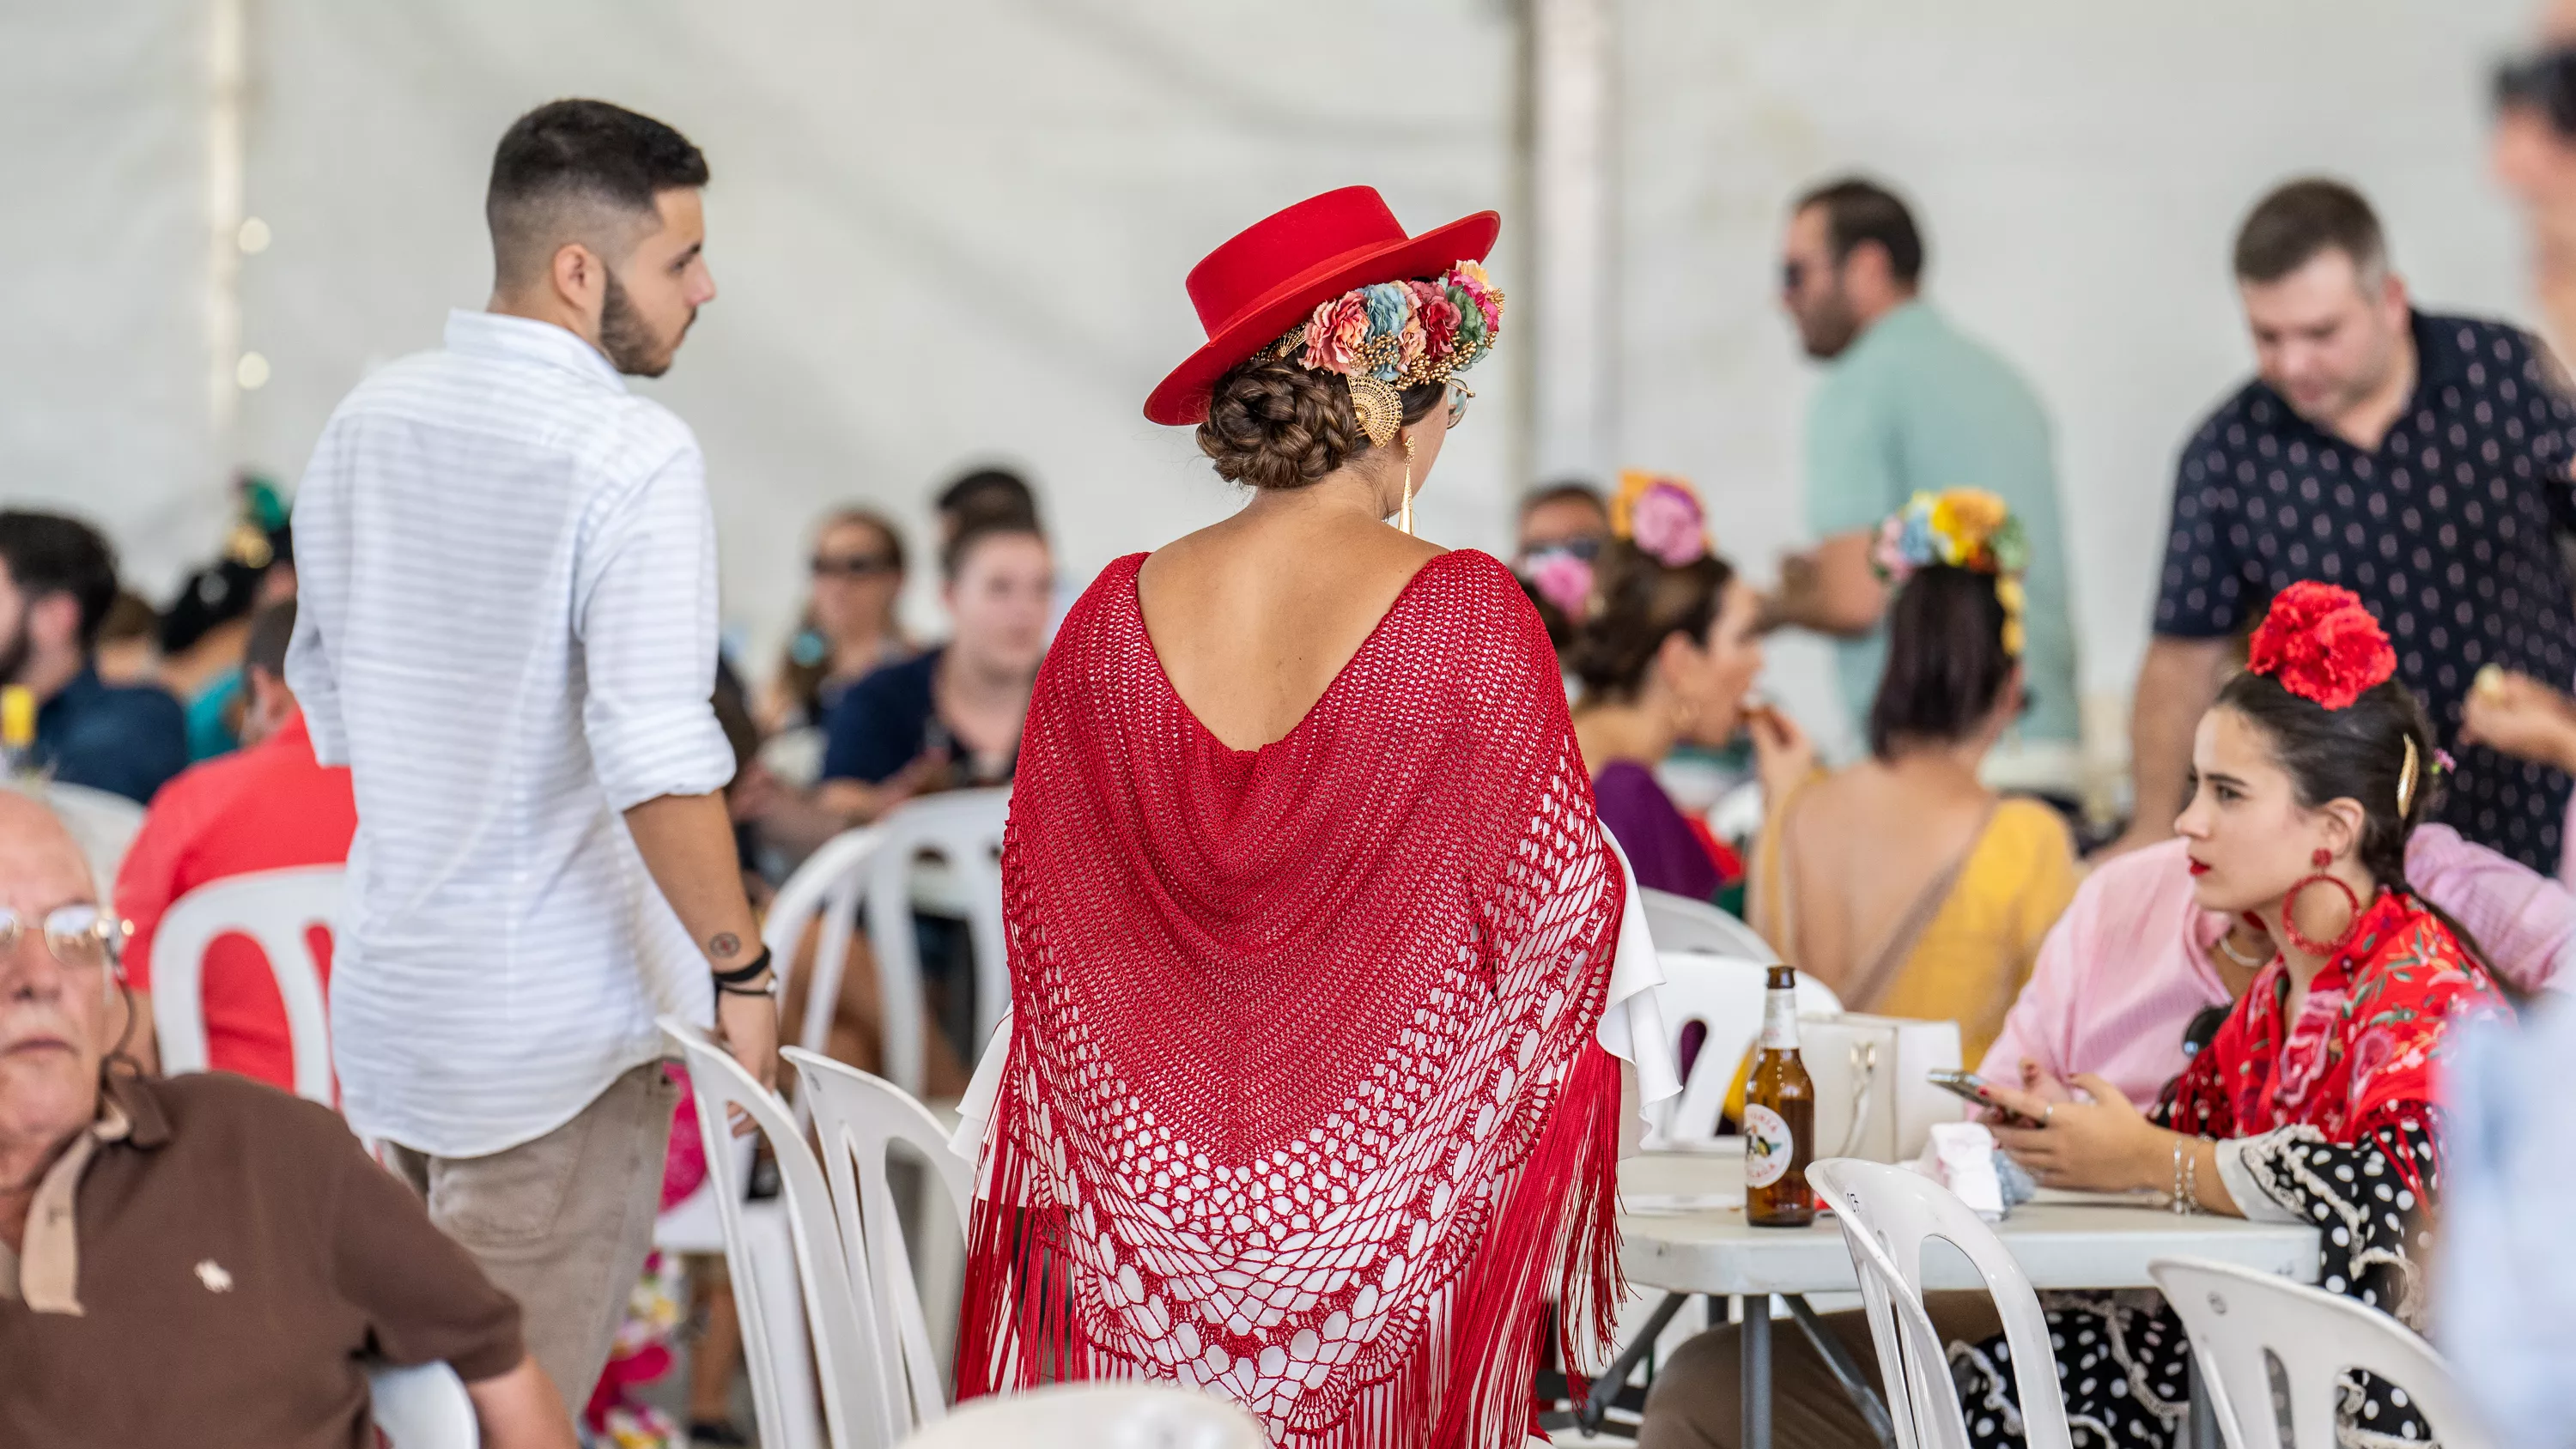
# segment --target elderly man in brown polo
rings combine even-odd
[[[377,1166],[334,1113],[245,1078],[216,1073],[145,1082],[115,1059],[130,1013],[114,963],[118,924],[100,911],[90,869],[64,826],[38,801],[0,791],[0,1444],[71,1448],[160,1444],[277,1449],[372,1449],[365,1365],[449,1362],[466,1382],[488,1447],[570,1449],[576,1439],[558,1394],[523,1346],[517,1304],[491,1286],[470,1256],[440,1233],[409,1189]]]

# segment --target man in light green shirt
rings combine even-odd
[[[2020,518],[2030,545],[2022,679],[2030,703],[2017,727],[1987,759],[1990,784],[2073,798],[2079,793],[2080,714],[2073,626],[2050,424],[2041,403],[2017,372],[1989,347],[1961,333],[1917,294],[1924,248],[1903,202],[1872,183],[1846,179],[1802,196],[1791,217],[1784,249],[1783,298],[1810,355],[1830,365],[1811,406],[1807,437],[1806,516],[1819,544],[1811,553],[1785,558],[1772,620],[1833,635],[1842,698],[1862,737],[1883,666],[1886,593],[1867,560],[1876,527],[1916,491],[1975,486],[1999,494]]]

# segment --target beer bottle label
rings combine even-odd
[[[1799,1048],[1796,998],[1793,990],[1773,990],[1766,993],[1765,1009],[1759,1044],[1764,1051],[1795,1051]]]
[[[1746,1155],[1746,1182],[1749,1187],[1766,1187],[1780,1180],[1789,1170],[1795,1155],[1795,1143],[1789,1125],[1777,1111],[1759,1104],[1748,1104],[1745,1109],[1743,1127]]]

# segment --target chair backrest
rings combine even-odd
[[[268,961],[286,1011],[297,1095],[329,1106],[335,1103],[323,970],[308,940],[312,927],[332,928],[343,897],[343,868],[328,865],[258,872],[212,882],[185,894],[165,912],[152,943],[153,1016],[162,1069],[171,1075],[207,1069],[208,1059],[201,977],[207,950],[218,937],[237,932],[252,938]]]
[[[2347,1371],[2368,1371],[2399,1387],[2445,1449],[2484,1449],[2491,1442],[2438,1352],[2393,1317],[2344,1296],[2229,1264],[2190,1259],[2157,1259],[2148,1270],[2186,1326],[2200,1371],[2207,1378],[2228,1449],[2304,1449],[2337,1444],[2338,1382]],[[2290,1426],[2285,1439],[2280,1422],[2285,1412]]]
[[[973,1167],[949,1149],[948,1132],[920,1102],[891,1083],[798,1047],[782,1052],[798,1072],[820,1138],[844,1255],[868,1266],[867,1284],[853,1291],[868,1294],[887,1382],[908,1387],[911,1408],[903,1432],[940,1420],[946,1412],[944,1374],[932,1340],[889,1178],[889,1148],[897,1140],[911,1145],[925,1160],[961,1236],[966,1230],[973,1193]]]
[[[1662,1132],[1668,1141],[1695,1141],[1713,1138],[1736,1068],[1759,1034],[1765,1002],[1767,964],[1734,955],[1667,946],[1659,929],[1652,928],[1665,981],[1656,989],[1664,1024],[1674,1043],[1677,1057],[1683,1029],[1692,1022],[1702,1023],[1706,1033],[1680,1097],[1663,1104]],[[1800,1015],[1837,1015],[1842,1005],[1829,987],[1801,973],[1797,979]]]
[[[2049,1328],[2035,1291],[2007,1248],[1984,1221],[1946,1188],[1900,1167],[1836,1157],[1811,1165],[1807,1177],[1833,1207],[1861,1284],[1899,1449],[1968,1449],[1968,1430],[1943,1345],[1923,1303],[1923,1256],[1926,1243],[1938,1239],[1954,1246],[1981,1275],[2006,1332],[2026,1444],[2032,1449],[2067,1449],[2070,1439]]]
[[[1766,964],[1778,962],[1783,958],[1741,919],[1707,902],[1643,887],[1639,892],[1651,937],[1660,952],[1698,951]]]
[[[1046,1387],[1022,1393],[974,1400],[908,1442],[906,1449],[1266,1449],[1268,1440],[1260,1422],[1231,1401],[1168,1383],[1103,1382]]]
[[[907,1092],[921,1094],[926,1080],[922,977],[912,917],[913,875],[917,859],[928,854],[943,861],[957,900],[966,913],[974,959],[977,1045],[990,1038],[1010,1000],[998,865],[1010,798],[1006,788],[942,793],[907,802],[871,826],[845,833],[815,852],[783,886],[764,927],[764,943],[779,963],[791,963],[809,923],[821,919],[800,1045],[819,1053],[826,1044],[849,942],[863,904],[879,984],[886,1076]]]
[[[667,1015],[657,1024],[681,1052],[690,1076],[723,1236],[756,1412],[765,1439],[789,1422],[787,1395],[766,1326],[774,1319],[761,1299],[768,1290],[752,1258],[742,1223],[748,1184],[745,1157],[721,1148],[732,1141],[729,1109],[740,1108],[768,1140],[782,1179],[780,1197],[788,1220],[823,1399],[827,1437],[832,1449],[887,1449],[897,1441],[893,1397],[882,1377],[884,1359],[874,1340],[873,1321],[856,1307],[867,1280],[866,1262],[845,1260],[824,1174],[784,1102],[760,1084],[699,1028]]]
[[[368,1371],[372,1420],[392,1449],[480,1449],[480,1428],[470,1396],[458,1374],[444,1361],[408,1367],[377,1366]]]

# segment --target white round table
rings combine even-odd
[[[1715,1150],[1651,1153],[1620,1164],[1622,1265],[1632,1285],[1662,1289],[1673,1295],[1596,1391],[1595,1408],[1607,1402],[1688,1294],[1747,1299],[1741,1334],[1745,1449],[1770,1449],[1771,1397],[1769,1299],[1787,1297],[1793,1314],[1810,1319],[1803,1295],[1858,1291],[1858,1278],[1836,1223],[1826,1214],[1805,1228],[1757,1228],[1744,1221],[1741,1141],[1722,1138]],[[2160,1203],[2043,1190],[2038,1200],[2017,1207],[1993,1227],[2037,1290],[2153,1288],[2145,1266],[2159,1257],[2188,1256],[2224,1262],[2313,1283],[2320,1267],[2316,1229],[2212,1215],[2176,1215]],[[1982,1288],[1960,1254],[1928,1255],[1926,1288]],[[1868,1388],[1848,1360],[1834,1366],[1847,1385]]]

